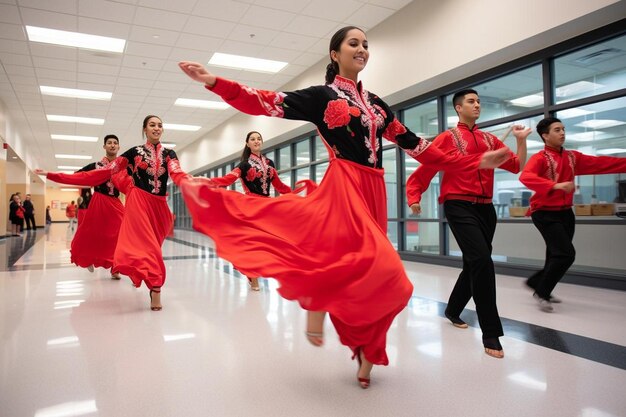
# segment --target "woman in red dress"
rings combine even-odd
[[[219,256],[228,260],[245,275],[275,277],[280,283],[279,293],[285,298],[298,301],[308,313],[307,335],[312,344],[321,345],[324,314],[328,311],[342,343],[350,348],[359,362],[357,378],[361,388],[369,388],[372,365],[387,365],[386,336],[394,318],[408,303],[413,289],[399,256],[387,237],[386,193],[382,165],[382,137],[394,143],[423,164],[431,164],[443,170],[458,170],[498,166],[505,158],[500,151],[466,157],[445,155],[402,125],[384,101],[364,89],[357,77],[369,59],[368,43],[364,32],[354,26],[338,30],[331,40],[329,50],[331,62],[327,67],[326,84],[291,92],[262,91],[210,74],[200,63],[182,62],[178,65],[192,79],[202,83],[232,106],[245,113],[314,122],[329,152],[329,168],[319,187],[305,198],[290,193],[273,199],[258,199],[251,205],[249,196],[216,188],[209,180],[200,178],[182,182],[180,187],[197,229],[213,238]]]
[[[151,310],[158,311],[162,309],[160,294],[166,275],[161,248],[163,241],[171,229],[172,215],[166,201],[166,187],[169,176],[177,185],[183,177],[188,175],[180,169],[179,161],[175,152],[162,146],[160,140],[163,130],[163,123],[159,117],[150,115],[144,119],[142,133],[147,139],[145,144],[131,148],[102,169],[50,177],[59,182],[80,185],[95,185],[113,178],[115,185],[127,194],[125,212],[120,229],[114,254],[112,274],[119,273],[129,276],[135,286],[140,287],[143,281],[150,291]],[[126,168],[131,170],[132,184],[123,185]],[[38,170],[42,175],[45,171]],[[118,172],[123,178],[118,178]]]
[[[120,192],[111,179],[94,187],[94,195],[89,199],[88,208],[78,208],[79,218],[77,231],[71,243],[71,262],[78,266],[89,269],[92,273],[95,267],[100,267],[108,269],[112,268],[115,248],[124,213],[124,207],[119,198]],[[116,135],[110,134],[104,137],[104,148],[107,155],[97,162],[88,164],[76,172],[85,172],[106,169],[109,164],[116,159],[119,148],[119,141]],[[58,173],[48,173],[47,178],[59,182],[63,182],[64,174]],[[112,279],[120,279],[119,273],[112,273]]]
[[[250,131],[246,137],[246,141],[239,164],[233,170],[223,177],[214,177],[209,180],[217,186],[228,186],[240,179],[245,194],[255,196],[270,197],[270,183],[281,194],[287,194],[292,192],[291,188],[282,182],[279,177],[273,161],[261,154],[263,140],[261,134],[255,131]],[[249,283],[253,291],[260,291],[258,278],[248,278]]]

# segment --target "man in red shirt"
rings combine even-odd
[[[540,232],[547,246],[544,268],[533,275],[525,283],[535,291],[534,295],[541,310],[547,312],[553,312],[553,304],[561,301],[551,295],[555,287],[575,260],[575,249],[572,243],[575,229],[575,218],[572,208],[575,189],[574,179],[575,175],[619,173],[626,173],[626,158],[603,156],[596,157],[583,154],[577,151],[564,150],[565,128],[559,119],[549,116],[538,123],[536,129],[545,144],[544,150],[538,152],[530,158],[520,177],[522,183],[535,192],[530,201],[530,212],[534,224]]]
[[[494,178],[494,169],[479,169],[460,174],[443,173],[439,202],[443,204],[446,217],[463,255],[463,269],[450,296],[445,314],[455,327],[468,328],[467,324],[459,316],[472,296],[476,305],[476,311],[483,336],[483,344],[487,355],[502,359],[504,352],[498,338],[504,335],[496,304],[495,270],[491,256],[497,218],[492,201]],[[438,135],[432,143],[446,153],[468,155],[506,147],[497,137],[489,133],[478,130],[476,122],[480,115],[480,100],[476,90],[468,89],[457,92],[453,97],[453,105],[459,117],[458,125]],[[438,171],[422,164],[407,180],[407,201],[413,213],[419,214],[421,197]],[[526,139],[532,130],[515,124],[512,129],[517,141],[517,155],[510,151],[510,158],[499,167],[514,173],[519,172],[526,159]]]
[[[72,202],[66,207],[66,217],[68,218],[69,222],[68,229],[70,229],[74,232],[76,222],[77,208],[74,201],[70,201]]]

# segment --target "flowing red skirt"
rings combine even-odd
[[[77,231],[71,243],[71,262],[83,268],[93,265],[96,267],[111,268],[113,264],[114,253],[120,228],[124,214],[124,206],[118,198],[106,196],[99,193],[94,193],[88,209],[78,210],[79,220]]]
[[[162,255],[161,246],[170,230],[172,222],[172,214],[167,204],[165,196],[158,196],[151,194],[134,186],[126,195],[126,210],[120,229],[118,240],[114,255],[114,262],[113,273],[118,272],[124,275],[129,276],[135,286],[140,287],[143,281],[150,290],[154,287],[161,287],[165,281],[166,271]]]
[[[210,236],[215,242],[218,255],[229,261],[244,275],[274,277],[280,282],[279,292],[284,298],[297,301],[308,311],[328,311],[343,344],[355,351],[361,347],[367,359],[375,364],[388,365],[386,350],[386,334],[394,318],[407,304],[412,292],[412,285],[406,275],[400,259],[387,237],[386,193],[382,170],[371,169],[348,161],[336,159],[331,161],[328,171],[319,188],[304,198],[291,193],[275,198],[262,199],[210,186],[206,179],[183,180],[179,186],[193,220],[195,229]]]

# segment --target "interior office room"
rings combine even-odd
[[[451,101],[455,91],[473,87],[482,99],[478,127],[503,139],[514,150],[516,140],[505,132],[515,123],[534,129],[527,140],[528,158],[545,148],[535,128],[543,117],[557,116],[567,129],[565,147],[588,155],[626,157],[626,1],[533,1],[281,0],[0,0],[0,220],[0,358],[0,416],[316,416],[476,416],[480,415],[614,417],[626,415],[626,326],[620,324],[626,316],[626,221],[626,173],[577,176],[574,198],[576,260],[554,291],[562,301],[551,313],[540,310],[524,280],[542,267],[547,249],[527,212],[532,193],[513,172],[495,169],[493,203],[498,222],[493,242],[498,308],[504,330],[502,360],[485,355],[474,301],[460,314],[468,329],[453,327],[443,312],[464,262],[439,202],[442,173],[437,174],[422,197],[420,216],[411,214],[406,198],[406,180],[420,164],[392,143],[382,141],[388,220],[387,237],[398,253],[414,290],[407,307],[396,317],[386,337],[389,366],[375,366],[367,391],[356,382],[357,364],[327,318],[324,325],[324,346],[315,348],[307,340],[307,314],[297,303],[280,297],[276,279],[260,277],[260,291],[252,291],[247,278],[217,252],[213,240],[196,231],[178,186],[168,183],[167,204],[175,217],[174,227],[161,246],[167,277],[162,297],[163,311],[151,311],[147,288],[134,288],[127,276],[115,281],[107,268],[83,269],[71,263],[71,243],[76,232],[70,229],[65,207],[85,195],[84,187],[57,184],[35,170],[73,172],[104,157],[103,136],[114,132],[120,139],[120,152],[143,143],[142,122],[146,115],[156,115],[164,121],[163,144],[175,150],[183,170],[197,177],[221,177],[232,171],[239,162],[247,131],[261,132],[264,155],[273,161],[281,181],[293,188],[299,180],[323,181],[330,162],[327,147],[312,123],[244,115],[180,72],[178,61],[199,61],[215,74],[262,90],[291,91],[324,83],[330,37],[340,28],[352,24],[365,30],[371,58],[359,76],[364,88],[384,99],[404,126],[430,140],[459,121]],[[92,44],[61,46],[36,40],[33,27],[125,40],[119,51],[95,51]],[[231,68],[208,62],[217,52],[286,63],[277,73]],[[36,228],[12,235],[10,198],[17,193],[32,200]],[[106,93],[98,99],[51,95],[50,88]],[[245,191],[239,181],[227,187],[234,193]]]

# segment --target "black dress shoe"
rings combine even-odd
[[[462,320],[458,317],[454,317],[448,313],[446,311],[445,314],[446,318],[448,318],[455,327],[464,329],[468,327],[467,323]]]

